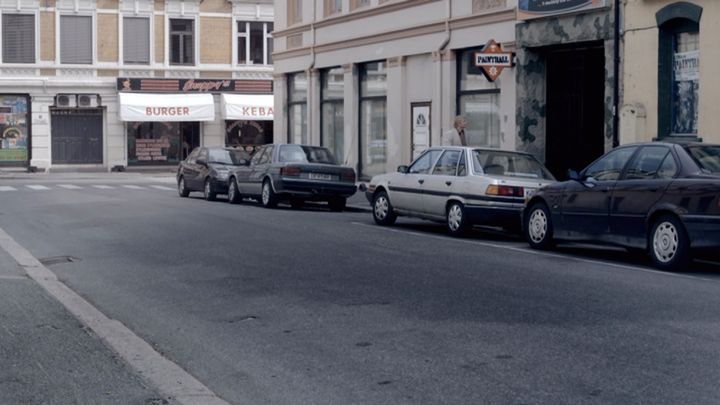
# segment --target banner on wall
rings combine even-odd
[[[519,20],[526,20],[543,17],[572,12],[590,10],[609,6],[608,0],[519,0],[517,14]]]
[[[0,164],[11,164],[15,163],[20,164],[27,162],[29,157],[28,152],[29,137],[28,128],[28,97],[17,95],[0,95]]]
[[[130,93],[119,93],[120,109],[120,121],[139,122],[166,122],[213,121],[215,117],[214,101],[212,94],[152,94]]]

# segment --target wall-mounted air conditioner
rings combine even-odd
[[[65,108],[73,108],[77,106],[77,100],[76,95],[72,94],[58,94],[55,98],[55,106]]]
[[[100,105],[99,96],[95,94],[77,94],[77,105],[82,108],[97,107]]]

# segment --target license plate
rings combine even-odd
[[[524,191],[524,196],[526,200],[533,196],[537,189],[533,188],[525,188]]]
[[[309,179],[314,180],[323,180],[328,181],[333,179],[333,176],[329,174],[319,173],[309,173]]]

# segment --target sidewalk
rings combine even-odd
[[[8,253],[0,248],[0,404],[167,404],[160,394],[148,387],[108,348],[102,342],[99,338],[86,328],[63,307],[34,282]]]

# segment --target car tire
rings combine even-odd
[[[213,201],[216,199],[217,193],[214,192],[210,178],[205,179],[204,188],[204,196],[205,200],[209,201]]]
[[[237,204],[242,201],[242,197],[239,191],[237,183],[235,178],[229,178],[228,195],[228,202],[231,204]]]
[[[454,201],[448,205],[446,212],[446,226],[450,235],[455,236],[462,236],[466,235],[470,227],[469,222],[466,217],[464,207],[460,202]]]
[[[373,219],[379,225],[386,226],[393,225],[397,218],[397,214],[395,213],[391,203],[389,197],[385,191],[381,191],[374,195],[372,207]]]
[[[178,180],[178,187],[177,185],[178,190],[178,194],[179,196],[184,198],[189,196],[190,192],[185,183],[184,176],[180,176]]]
[[[328,201],[328,207],[330,211],[337,212],[341,212],[345,209],[347,202],[346,198],[340,197],[336,197],[331,199]]]
[[[270,180],[266,179],[263,183],[262,188],[262,192],[260,201],[262,205],[266,208],[274,208],[278,205],[278,200],[277,196],[274,191]]]
[[[553,226],[549,210],[546,204],[542,203],[536,203],[527,210],[523,228],[524,235],[531,248],[545,250],[554,247],[555,242],[553,238]]]
[[[293,197],[295,198],[291,198],[290,203],[291,207],[294,209],[300,209],[304,207],[305,203],[306,202],[302,199]]]
[[[666,214],[657,218],[654,223],[648,236],[648,244],[650,256],[655,266],[660,269],[666,271],[686,271],[692,260],[691,255],[689,238],[685,229],[681,221],[674,215]]]

